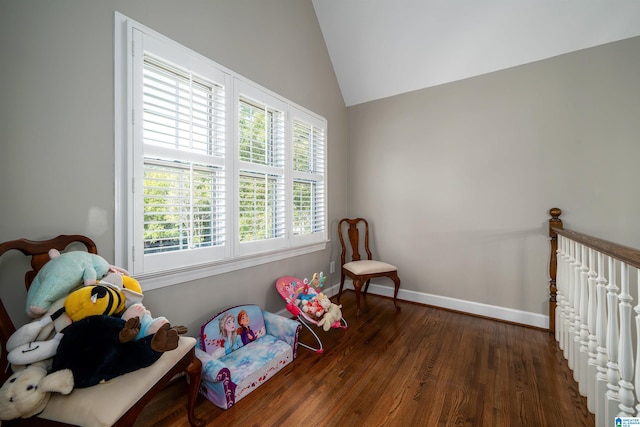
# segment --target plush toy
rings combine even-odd
[[[65,312],[73,322],[75,322],[92,315],[117,315],[125,311],[125,300],[122,293],[113,288],[99,284],[99,285],[86,286],[72,292],[67,297],[64,304]]]
[[[109,274],[95,285],[83,287],[70,293],[64,301],[64,306],[60,309],[21,327],[7,341],[8,361],[13,364],[22,365],[32,363],[54,357],[64,333],[63,329],[70,324],[90,316],[99,315],[108,315],[121,316],[126,321],[134,317],[139,317],[140,321],[139,333],[134,338],[139,339],[149,335],[153,335],[165,324],[170,322],[164,317],[152,318],[150,312],[140,303],[135,303],[126,308],[131,301],[142,301],[142,290],[138,281],[133,278],[116,273]],[[52,323],[56,322],[55,333],[43,334],[42,330],[50,330]],[[177,326],[176,331],[181,334],[187,332],[185,327]],[[65,320],[58,322],[58,318]]]
[[[0,388],[0,420],[9,420],[19,418],[28,418],[41,412],[46,406],[52,392],[68,394],[74,389],[73,376],[70,370],[61,370],[48,375],[47,363],[41,362],[15,372]]]
[[[27,309],[29,313],[44,313],[52,304],[48,302],[52,295],[62,294],[64,302],[59,309],[17,330],[9,339],[8,360],[14,364],[27,364],[52,358],[52,368],[54,372],[67,370],[71,372],[75,387],[87,387],[150,365],[158,359],[163,352],[175,349],[178,345],[178,334],[187,333],[185,326],[172,327],[166,318],[153,319],[149,313],[140,302],[143,296],[140,284],[123,270],[109,265],[101,257],[83,252],[60,253],[50,252],[51,259],[40,271],[32,283],[37,283],[39,288],[28,302]],[[67,318],[62,327],[53,329],[52,324],[58,323],[58,318]],[[74,277],[67,277],[65,268],[76,273]],[[86,287],[75,290],[84,281]],[[45,292],[52,287],[56,292]],[[56,275],[65,276],[61,281]],[[52,264],[55,268],[46,268]]]
[[[164,317],[158,317],[156,318],[152,317],[150,311],[145,308],[143,304],[137,303],[128,307],[121,317],[126,321],[134,317],[138,317],[140,321],[140,329],[135,338],[137,340],[147,336],[155,334],[164,324],[169,324],[169,321]],[[182,332],[178,329],[179,333],[184,333],[187,331]],[[176,328],[182,328],[181,326]]]
[[[314,297],[315,299],[316,294],[310,293],[307,294],[301,293],[296,296],[296,303],[299,305],[303,303],[303,301],[308,301],[313,299]]]
[[[53,303],[46,314],[38,319],[21,327],[10,336],[7,345],[7,350],[9,354],[9,362],[16,364],[28,364],[54,356],[60,336],[54,337],[73,321],[79,320],[85,317],[98,314],[121,314],[127,304],[142,301],[142,289],[139,282],[134,278],[117,273],[110,273],[97,283],[101,285],[87,286],[62,297]],[[115,304],[114,301],[123,301]]]
[[[341,305],[332,304],[329,299],[329,304],[328,304],[323,318],[318,322],[318,326],[322,326],[324,331],[328,331],[332,326],[336,326],[336,322],[339,325],[342,318]]]
[[[27,294],[26,313],[33,318],[38,318],[45,314],[53,302],[66,295],[83,284],[87,285],[94,284],[111,270],[118,271],[125,271],[109,264],[105,259],[97,255],[81,251],[74,251],[62,253],[52,248],[49,252],[50,259],[35,276]]]
[[[53,372],[67,369],[71,370],[76,388],[88,387],[147,366],[152,364],[161,356],[163,352],[172,350],[178,347],[179,332],[187,330],[183,327],[171,328],[168,323],[162,325],[156,333],[145,337],[139,340],[134,339],[140,329],[140,323],[137,317],[132,318],[127,321],[111,316],[90,316],[73,323],[64,329],[64,333],[52,362],[52,368]]]
[[[52,359],[53,371],[71,369],[76,387],[87,387],[115,377],[150,365],[158,359],[163,352],[175,349],[178,344],[179,334],[187,333],[187,328],[183,326],[171,327],[168,322],[162,323],[156,331],[138,340],[136,338],[141,328],[140,320],[137,316],[125,320],[118,317],[102,315],[97,315],[84,318],[67,326],[50,340],[38,342],[29,342],[9,351],[8,358],[10,363],[20,365]],[[22,337],[27,339],[35,334],[35,328],[31,328],[30,334],[26,332],[22,333]],[[46,322],[35,321],[27,325],[35,325]],[[152,331],[147,327],[147,333]]]
[[[310,299],[317,294],[317,292],[313,292],[313,288],[309,283],[308,279],[306,278],[305,278],[301,287],[300,288],[298,298],[305,300],[306,299]]]
[[[328,296],[319,293],[318,302],[321,306],[323,308],[323,312],[327,312],[329,310],[331,303],[331,301]]]
[[[314,297],[313,299],[309,300],[302,300],[302,310],[308,314],[319,318],[323,315],[325,311],[324,307],[320,303],[322,293]]]
[[[120,272],[115,272],[109,274],[99,281],[98,284],[100,284],[111,287],[118,290],[123,294],[126,301],[124,306],[128,307],[132,304],[141,302],[143,298],[142,289],[140,283],[135,279],[127,274],[124,274]]]
[[[66,312],[73,322],[92,315],[117,315],[126,321],[133,317],[139,317],[141,326],[136,339],[151,335],[158,331],[162,325],[170,322],[164,317],[154,318],[141,302],[143,298],[142,290],[138,281],[131,277],[114,273],[108,275],[93,286],[86,286],[69,294],[65,302]]]
[[[26,365],[41,361],[50,358],[55,354],[61,336],[61,331],[72,322],[66,314],[64,308],[64,304],[65,298],[62,298],[53,303],[47,315],[24,325],[16,330],[9,338],[6,344],[7,358],[9,362],[14,365]]]
[[[129,276],[125,276],[118,273],[110,273],[94,285],[83,287],[72,292],[68,295],[65,301],[65,311],[73,322],[92,315],[120,315],[132,304],[141,302],[143,298],[141,286],[137,280]]]
[[[70,293],[64,300],[64,305],[59,309],[19,328],[7,341],[8,359],[9,363],[21,365],[33,363],[53,357],[56,353],[60,341],[63,335],[62,330],[71,323],[92,315],[120,315],[125,309],[125,296],[112,282],[100,281],[98,285],[85,286]],[[67,319],[56,328],[56,332],[53,336],[44,333],[59,317]],[[119,283],[122,287],[122,280],[120,274],[111,274],[119,279],[111,279],[113,283]]]

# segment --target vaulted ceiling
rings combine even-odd
[[[402,93],[455,81],[528,63],[587,48],[640,35],[640,1],[636,0],[312,0],[345,103],[349,106]]]

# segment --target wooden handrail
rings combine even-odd
[[[562,220],[559,218],[562,212],[559,208],[553,208],[549,210],[549,232],[551,248],[549,271],[550,278],[549,295],[549,332],[555,332],[555,322],[556,294],[557,290],[556,285],[557,263],[556,253],[557,249],[557,236],[561,235],[612,258],[623,262],[630,266],[640,269],[640,250],[602,239],[582,233],[564,228]]]
[[[604,254],[612,257],[636,268],[640,268],[640,250],[598,238],[582,233],[570,230],[552,228],[556,233],[586,246]]]

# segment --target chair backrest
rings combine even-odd
[[[229,308],[217,314],[202,325],[199,340],[199,348],[215,358],[221,358],[235,350],[262,336],[266,333],[265,321],[261,307],[257,305],[242,305]],[[240,323],[240,316],[244,316],[248,323],[248,327],[252,331],[253,339],[243,334],[243,329]],[[226,330],[226,326],[232,327],[232,329]]]
[[[71,245],[77,243],[83,244],[88,252],[97,254],[97,249],[95,243],[90,238],[80,235],[61,235],[52,239],[43,241],[33,241],[25,239],[21,239],[0,243],[0,256],[11,250],[17,250],[21,252],[26,256],[31,256],[30,262],[32,270],[28,270],[25,274],[24,283],[27,291],[37,273],[50,259],[48,253],[50,249],[56,249],[61,252]],[[7,312],[1,298],[0,301],[0,374],[0,384],[3,384],[11,374],[8,365],[6,347],[6,342],[16,329]],[[6,286],[10,284],[3,283],[2,286]]]
[[[357,218],[353,219],[345,218],[338,223],[338,230],[339,238],[342,250],[341,253],[341,266],[347,262],[352,261],[358,261],[363,259],[359,251],[363,248],[366,253],[366,259],[372,260],[372,253],[369,247],[369,226],[367,221],[363,218]],[[361,235],[364,235],[364,246],[361,246]],[[346,229],[347,239],[344,236],[344,229]]]
[[[285,276],[280,278],[276,282],[276,288],[280,296],[288,303],[294,301],[296,297],[300,291],[304,280],[291,276]]]

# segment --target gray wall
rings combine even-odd
[[[333,224],[346,214],[346,110],[310,0],[231,1],[115,0],[71,0],[43,1],[3,0],[0,6],[0,51],[2,55],[1,78],[0,125],[3,151],[0,157],[1,199],[0,242],[18,238],[42,239],[61,234],[86,234],[95,240],[102,255],[113,263],[114,251],[114,136],[113,23],[116,10],[310,110],[328,119],[329,222]],[[315,271],[328,271],[330,257],[337,258],[334,246],[329,245],[325,251],[179,285],[146,292],[144,302],[153,313],[165,315],[173,322],[188,325],[192,334],[197,334],[199,325],[220,308],[253,301],[272,311],[283,309],[283,303],[275,291],[275,280],[282,275],[310,276]],[[0,271],[19,257],[11,255],[0,259]],[[12,316],[20,316],[24,308],[17,303],[9,308]],[[20,275],[3,280],[2,293],[7,281],[21,280]]]
[[[116,10],[329,119],[329,215],[332,243],[323,252],[146,292],[145,303],[155,313],[190,327],[192,335],[206,318],[225,306],[253,301],[275,312],[283,306],[272,285],[277,277],[287,274],[303,276],[328,268],[329,261],[340,258],[335,232],[336,221],[347,214],[367,216],[374,227],[373,243],[379,255],[400,266],[404,298],[428,294],[546,314],[548,246],[546,234],[547,210],[555,205],[563,209],[567,226],[640,248],[640,229],[636,221],[640,200],[637,193],[640,122],[640,39],[631,39],[471,79],[356,106],[345,108],[310,0],[231,1],[3,0],[0,4],[0,51],[2,55],[0,117],[2,152],[0,159],[0,241],[24,237],[42,240],[63,233],[83,233],[95,239],[104,258],[114,260],[113,14]],[[1,276],[20,256],[11,253],[0,258],[0,295],[5,298],[6,282],[22,280],[19,275]],[[24,308],[17,304],[10,306],[11,314],[18,317]]]
[[[566,227],[640,248],[638,181],[640,177],[640,38],[634,38],[454,83],[348,107],[348,214],[368,216],[375,229],[375,243],[380,257],[400,266],[402,289],[541,314],[547,314],[548,257],[547,214],[550,207],[561,207]]]

